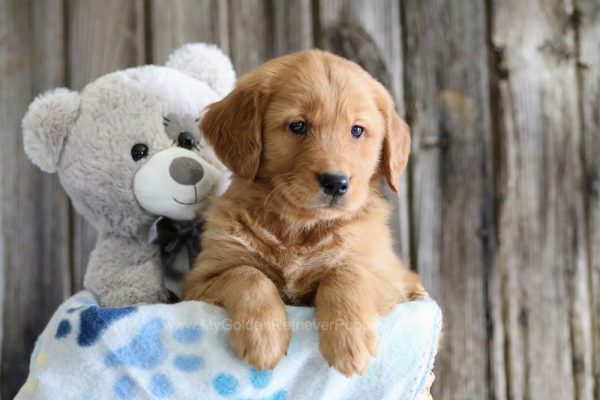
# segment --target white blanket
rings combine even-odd
[[[257,371],[235,356],[228,344],[228,333],[231,327],[225,311],[219,307],[199,302],[185,302],[173,305],[152,305],[113,309],[99,308],[90,292],[80,292],[65,302],[57,311],[38,340],[32,356],[29,378],[17,396],[16,400],[35,399],[89,400],[112,399],[119,400],[142,399],[235,399],[254,400],[417,399],[425,384],[432,367],[441,326],[441,311],[433,300],[421,300],[398,305],[392,313],[380,321],[378,327],[381,337],[378,357],[372,361],[364,376],[349,379],[328,366],[319,351],[314,308],[288,307],[289,320],[293,333],[288,353],[273,371]]]

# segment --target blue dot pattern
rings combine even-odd
[[[149,390],[155,397],[159,398],[163,398],[168,396],[173,393],[173,388],[169,380],[166,375],[162,374],[158,374],[151,377],[150,383]]]
[[[253,368],[250,372],[250,380],[253,387],[258,389],[262,389],[268,386],[271,382],[272,374],[270,371],[259,371]]]
[[[177,370],[185,372],[193,372],[198,370],[204,367],[204,361],[201,357],[193,355],[179,355],[174,358],[173,363],[174,366]]]
[[[174,371],[190,374],[206,368],[205,360],[201,355],[183,352],[171,355],[163,342],[166,338],[165,321],[160,318],[152,318],[142,325],[138,332],[123,346],[105,353],[104,362],[107,367],[118,368],[119,374],[111,387],[116,400],[134,400],[144,393],[154,399],[175,398],[177,386],[171,381],[174,377],[166,373],[169,364],[164,364],[168,359]],[[242,381],[232,374],[224,371],[217,373],[210,382],[218,397],[242,400],[286,400],[287,394],[285,390],[268,390],[273,380],[273,371],[261,371],[248,367],[246,379]],[[82,305],[67,308],[65,316],[75,314],[74,318],[79,318],[79,333],[73,337],[79,346],[88,347],[96,344],[113,323],[135,312],[138,307],[110,308],[102,308],[96,305]],[[172,331],[171,339],[183,345],[196,345],[205,334],[198,324],[189,324]],[[58,323],[55,334],[56,339],[67,338],[75,329],[72,320],[65,318]],[[130,367],[139,368],[140,376],[136,375],[137,383],[131,376],[123,373]],[[256,397],[245,397],[246,390],[257,391],[268,391],[264,395]],[[88,395],[79,400],[96,400]],[[192,349],[197,351],[198,347]]]
[[[239,384],[236,378],[232,375],[228,373],[221,373],[216,375],[213,379],[213,387],[218,394],[222,396],[232,396],[237,392]]]
[[[57,339],[62,338],[64,338],[68,336],[72,330],[72,328],[71,324],[68,320],[64,319],[65,320],[61,320],[57,328],[57,330],[55,336]]]
[[[97,306],[91,306],[80,313],[80,329],[77,341],[80,346],[87,347],[93,345],[110,324],[136,311],[136,307],[112,308],[101,308]]]
[[[114,395],[120,400],[126,400],[133,399],[136,393],[136,389],[135,382],[128,376],[124,375],[117,379],[113,387]]]
[[[287,394],[285,390],[278,390],[271,398],[271,400],[286,400]]]
[[[176,330],[173,335],[174,339],[183,344],[191,344],[196,342],[201,339],[202,335],[202,331],[200,327],[196,325],[190,325],[190,326]]]
[[[159,318],[152,319],[141,328],[139,333],[127,345],[107,354],[105,361],[106,365],[112,367],[123,365],[128,366],[133,366],[148,369],[154,368],[166,358],[166,351],[161,341],[161,335],[163,327],[163,321]]]

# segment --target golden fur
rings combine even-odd
[[[202,300],[225,307],[234,325],[229,341],[237,354],[259,369],[273,368],[287,350],[290,338],[284,304],[316,305],[321,352],[328,363],[346,375],[363,372],[377,349],[378,337],[373,325],[377,317],[390,311],[395,304],[423,293],[418,277],[407,269],[393,252],[391,235],[387,223],[391,208],[381,196],[381,177],[385,177],[394,192],[407,161],[410,145],[409,129],[396,113],[391,97],[385,89],[356,64],[323,51],[309,50],[271,60],[240,79],[235,90],[221,101],[211,105],[202,120],[201,129],[217,154],[235,175],[228,191],[213,202],[207,213],[202,252],[186,281],[185,300]],[[316,175],[328,172],[342,172],[351,178],[348,193],[335,201],[321,192]],[[297,135],[288,130],[288,124],[298,120],[307,121],[308,133]],[[362,137],[354,138],[349,131],[355,123],[365,128]]]

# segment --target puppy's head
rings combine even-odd
[[[309,50],[271,60],[240,79],[234,91],[222,100],[211,105],[202,120],[201,129],[221,159],[239,178],[252,181],[269,191],[265,201],[282,212],[306,218],[333,219],[358,211],[366,202],[371,188],[378,184],[378,179],[384,175],[392,190],[398,191],[399,178],[407,162],[410,145],[409,127],[395,113],[393,100],[387,91],[365,71],[352,62],[322,51]]]

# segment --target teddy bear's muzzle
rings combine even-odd
[[[197,217],[204,208],[208,197],[215,194],[221,174],[217,169],[194,152],[180,147],[171,147],[158,152],[147,159],[134,176],[134,194],[141,207],[148,212],[157,216],[164,216],[179,221],[191,220]]]
[[[178,157],[172,161],[169,167],[169,172],[174,181],[182,185],[194,185],[201,181],[204,175],[204,170],[199,162],[189,157]]]

